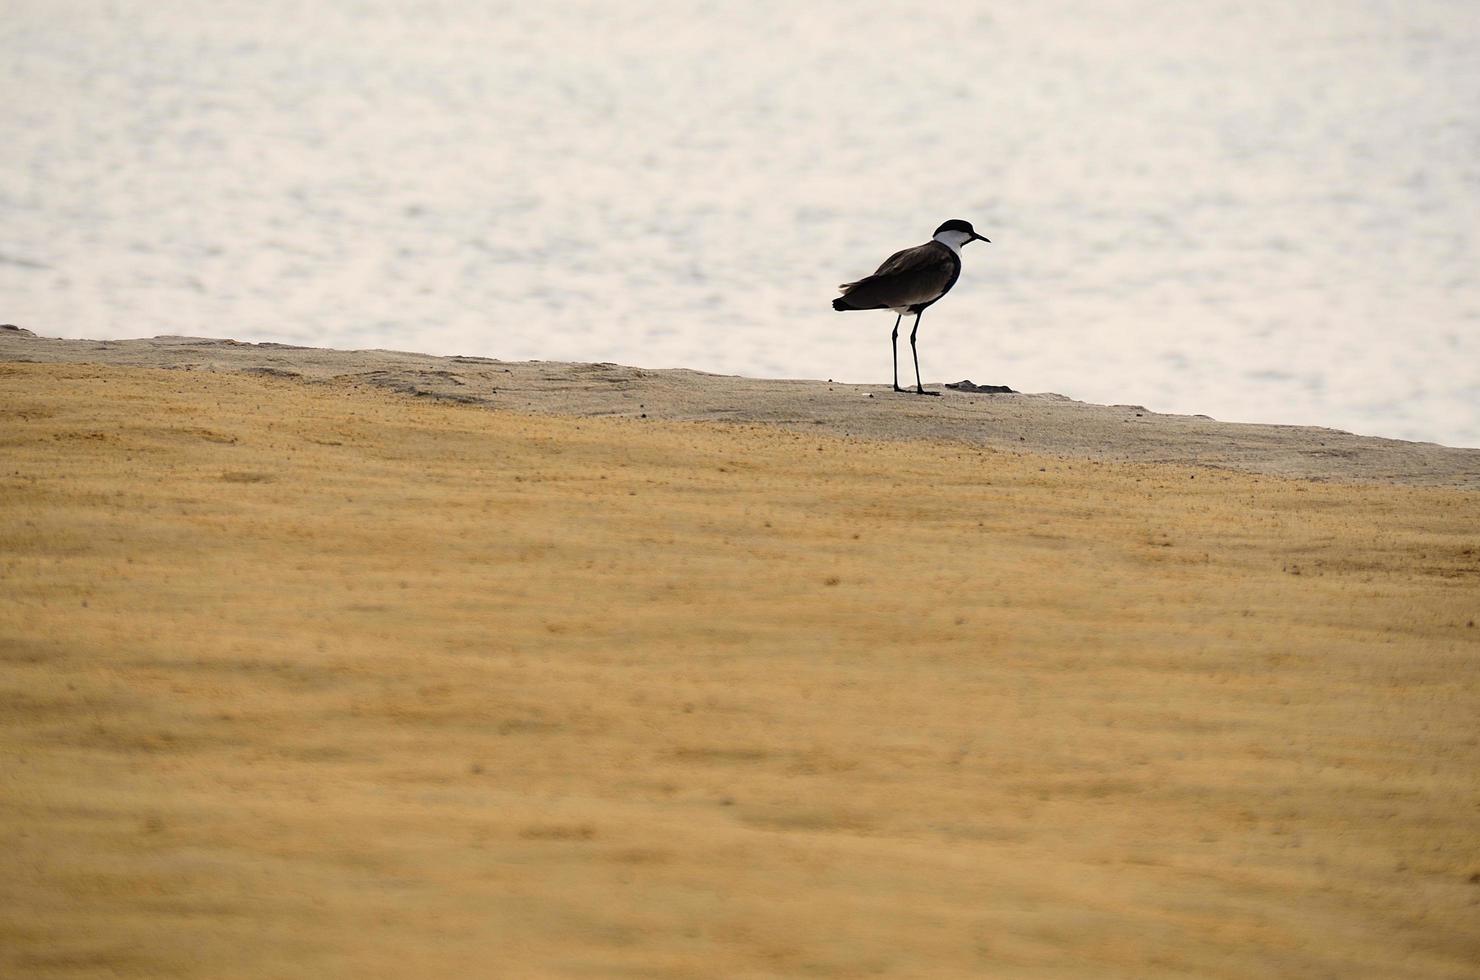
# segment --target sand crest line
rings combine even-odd
[[[433,355],[383,350],[347,351],[220,339],[171,336],[115,341],[43,338],[22,330],[0,330],[0,360],[75,363],[248,373],[321,382],[357,383],[422,397],[541,414],[769,424],[867,439],[956,441],[991,448],[1105,461],[1182,464],[1309,480],[1480,489],[1480,450],[1365,436],[1321,427],[1221,422],[1207,417],[1161,414],[1136,404],[1094,405],[1051,393],[1001,394],[945,389],[942,399],[910,400],[891,392],[888,384],[866,385],[813,380],[752,379],[683,369],[646,369],[609,363],[515,362],[482,357]],[[1011,380],[983,377],[983,385]]]

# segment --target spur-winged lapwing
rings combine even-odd
[[[833,301],[833,308],[839,311],[887,309],[898,313],[891,339],[891,350],[894,363],[894,390],[902,392],[897,375],[897,338],[899,325],[903,315],[914,314],[915,322],[910,338],[917,378],[916,394],[936,395],[940,392],[926,392],[920,380],[916,336],[922,311],[945,295],[957,281],[961,270],[960,249],[967,243],[977,240],[989,242],[987,238],[977,234],[969,222],[954,218],[940,225],[930,242],[897,252],[882,263],[874,274],[855,282],[840,285],[843,295]]]

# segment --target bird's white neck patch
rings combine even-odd
[[[956,230],[944,230],[934,236],[934,240],[947,246],[959,257],[961,253],[961,247],[973,238],[969,233]]]

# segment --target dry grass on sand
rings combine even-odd
[[[852,441],[769,428],[520,416],[327,386],[191,372],[0,364],[0,841],[0,975],[391,976],[1475,976],[1480,942],[1480,493],[1317,484],[1166,466],[1098,464],[937,444]]]

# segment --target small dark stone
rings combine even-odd
[[[981,393],[1000,394],[1019,393],[1005,385],[978,385],[969,380],[964,380],[954,383],[946,383],[945,388],[971,393]]]

